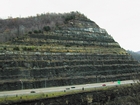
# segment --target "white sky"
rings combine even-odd
[[[74,11],[78,11],[85,15],[93,21],[97,23],[100,27],[106,29],[109,34],[119,43],[121,47],[127,50],[138,51],[140,51],[140,43],[139,41],[140,37],[138,36],[140,33],[140,0],[0,0],[0,18],[7,18],[8,16],[17,17],[22,17],[33,16],[37,14],[45,13],[50,12],[61,13]]]

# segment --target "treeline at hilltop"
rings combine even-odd
[[[5,42],[11,40],[12,40],[12,38],[18,37],[23,35],[27,33],[31,34],[34,33],[43,33],[43,31],[50,31],[56,29],[56,28],[61,29],[61,27],[65,26],[69,20],[76,19],[80,20],[91,21],[91,20],[87,18],[84,14],[82,14],[79,12],[71,12],[69,13],[50,13],[38,14],[35,16],[30,16],[26,18],[19,18],[21,17],[14,18],[10,17],[7,19],[0,19],[0,42]]]

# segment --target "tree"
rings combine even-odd
[[[50,31],[52,29],[48,26],[44,26],[43,29],[45,31]]]
[[[36,30],[34,30],[34,33],[38,33],[38,31]]]
[[[28,34],[32,34],[31,30],[30,32],[29,30]]]

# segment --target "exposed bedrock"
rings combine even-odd
[[[14,40],[8,44],[4,44],[0,46],[0,91],[7,90],[25,89],[34,88],[38,88],[56,86],[73,85],[91,83],[111,81],[124,80],[134,79],[138,77],[140,70],[140,64],[136,61],[123,49],[120,46],[106,31],[107,30],[99,28],[93,21],[88,21],[70,20],[66,28],[62,26],[60,30],[57,29],[49,32],[45,32],[40,34],[28,34],[23,37]],[[73,21],[74,24],[70,25]]]

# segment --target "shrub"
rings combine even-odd
[[[36,48],[32,46],[28,47],[27,46],[22,48],[24,51],[32,51]]]
[[[13,50],[15,50],[19,51],[20,50],[19,47],[14,47]]]
[[[32,34],[31,30],[30,32],[29,30],[28,34]]]
[[[36,30],[34,30],[34,33],[38,33],[38,31]]]
[[[3,46],[3,50],[6,50],[8,48],[4,47]]]
[[[70,44],[66,44],[65,47],[71,47],[71,45]]]
[[[71,20],[75,19],[76,15],[76,13],[72,12],[71,13],[66,15],[65,18],[64,24],[65,23],[66,23],[70,20]]]
[[[41,29],[40,31],[39,29],[38,33],[42,33]]]
[[[52,29],[48,26],[44,26],[43,29],[45,31],[50,31]]]
[[[71,15],[73,14],[69,15],[65,17],[65,21],[69,21],[70,20],[75,19],[75,15]]]

